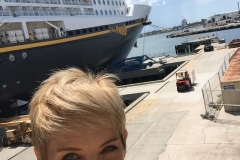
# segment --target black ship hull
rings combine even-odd
[[[70,67],[74,67],[95,69],[99,68],[103,69],[109,65],[112,61],[126,58],[131,50],[139,35],[143,27],[141,19],[130,22],[126,22],[109,25],[102,30],[90,32],[80,35],[75,35],[69,36],[55,40],[32,42],[27,42],[21,46],[17,45],[7,46],[0,48],[0,103],[1,110],[0,117],[7,116],[3,111],[3,107],[11,105],[12,101],[18,99],[28,101],[31,97],[35,88],[55,70]],[[123,27],[122,30],[116,30],[117,27]],[[125,30],[127,34],[123,34]]]

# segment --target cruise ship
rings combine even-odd
[[[134,45],[144,26],[148,24],[147,19],[150,13],[151,7],[147,5],[135,4],[127,5],[124,0],[1,0],[0,5],[0,118],[18,115],[19,113],[18,107],[27,103],[31,97],[34,90],[44,79],[46,79],[53,70],[75,66],[74,67],[96,69],[103,68],[110,64],[112,60],[120,60],[126,58]]]

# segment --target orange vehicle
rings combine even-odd
[[[185,91],[189,91],[189,90],[192,86],[194,84],[195,78],[195,74],[193,69],[192,74],[192,80],[189,73],[187,70],[178,70],[180,71],[176,72],[176,80],[177,78],[176,84],[177,90],[178,92]]]

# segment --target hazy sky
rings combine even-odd
[[[238,3],[236,2],[240,2],[240,0],[127,0],[127,3],[131,3],[146,4],[152,6],[151,14],[150,14],[149,18],[153,22],[152,24],[162,27],[172,27],[176,25],[180,25],[182,20],[184,16],[185,17],[188,23],[199,21],[203,18],[206,19],[210,16],[214,15],[215,14],[233,11],[238,10]],[[154,28],[149,27],[145,30],[154,30]]]

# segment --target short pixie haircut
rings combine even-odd
[[[57,71],[41,84],[39,88],[34,95],[30,103],[30,115],[32,134],[33,146],[38,153],[42,160],[46,160],[47,156],[46,147],[53,138],[59,138],[58,136],[76,128],[85,128],[96,129],[102,126],[118,129],[123,145],[126,151],[126,138],[125,132],[126,120],[124,110],[124,104],[119,93],[118,89],[114,83],[118,79],[114,75],[105,73],[93,74],[91,72],[85,73],[81,70],[76,68],[71,68],[63,70]]]

